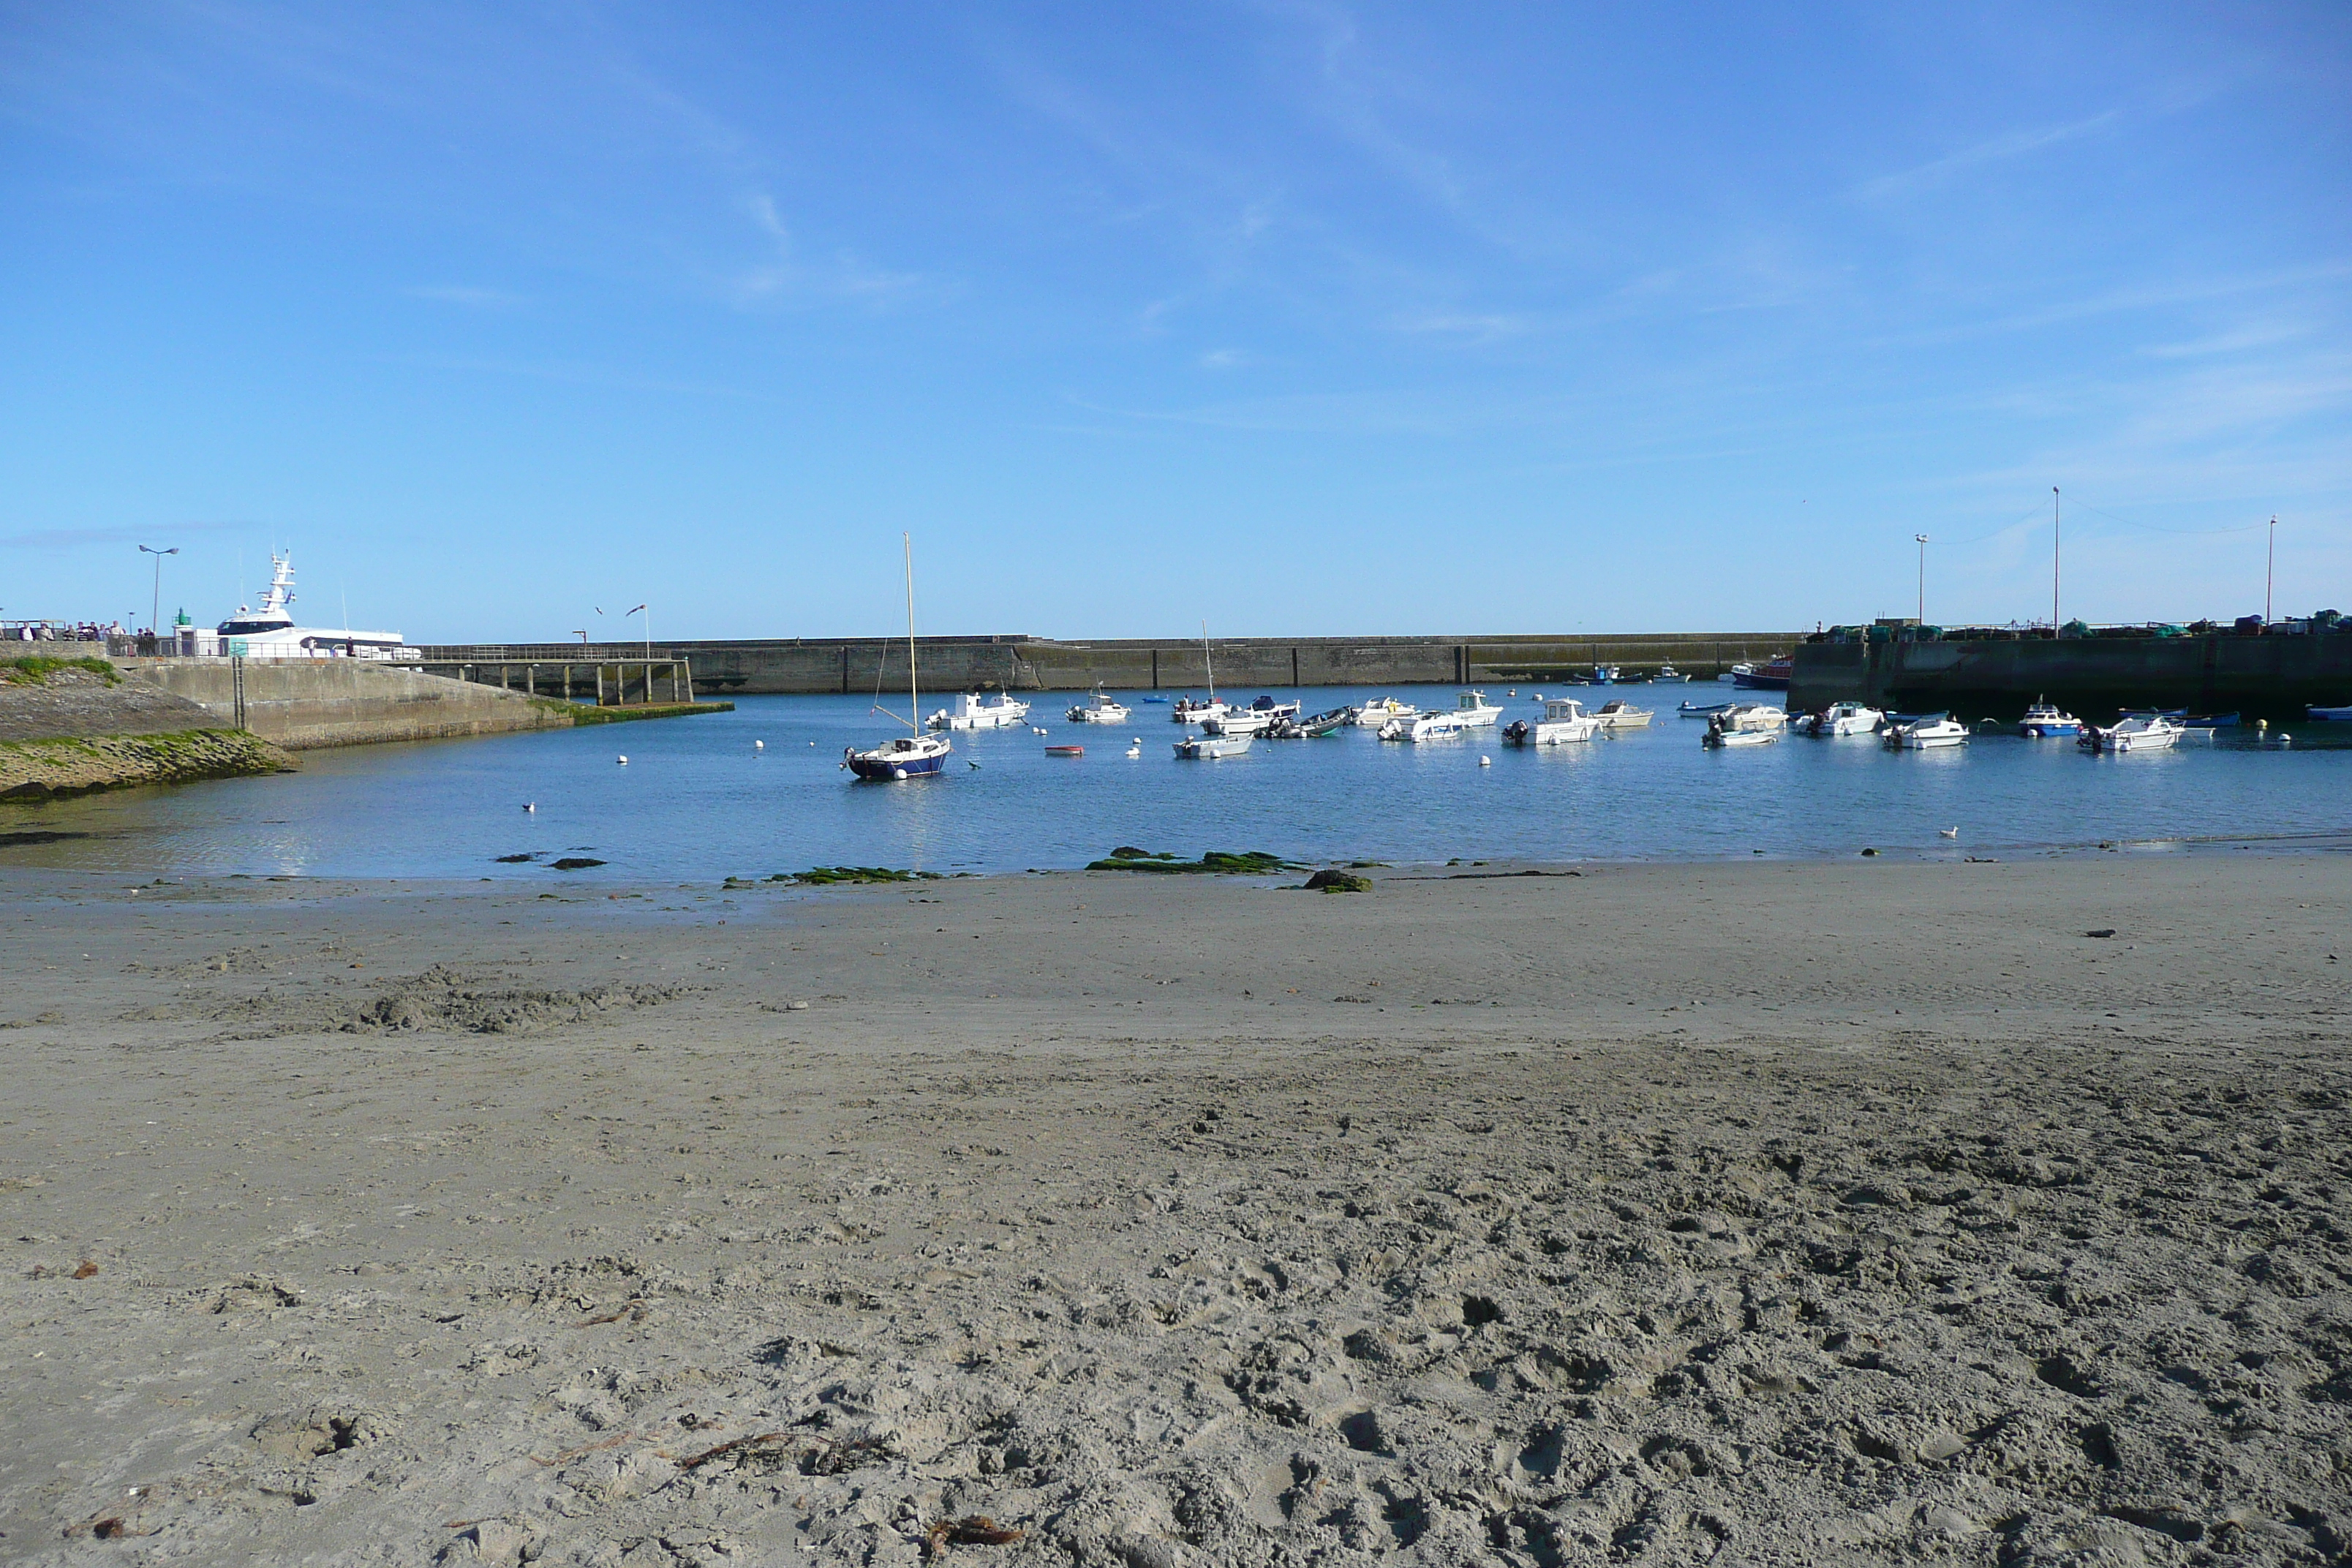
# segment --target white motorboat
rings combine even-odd
[[[2038,700],[2027,709],[2019,727],[2019,732],[2022,737],[2033,739],[2080,737],[2084,727],[2078,719],[2045,700]]]
[[[1967,744],[1972,735],[1969,727],[1945,713],[1921,717],[1906,723],[1890,725],[1885,731],[1885,743],[1890,750],[1923,750]]]
[[[1729,715],[1719,715],[1710,721],[1702,740],[1703,746],[1713,749],[1764,745],[1777,742],[1782,733],[1780,729],[1744,729],[1734,727],[1728,723]]]
[[[2145,713],[2126,716],[2112,727],[2084,726],[2077,745],[2091,752],[2125,752],[2173,747],[2183,731],[2183,727],[2163,713]]]
[[[1639,708],[1622,700],[1612,699],[1591,714],[1602,730],[1612,731],[1648,727],[1654,716],[1653,710]]]
[[[1188,696],[1178,699],[1171,706],[1171,720],[1177,724],[1196,724],[1212,718],[1220,718],[1232,710],[1231,705],[1213,699],[1196,701]]]
[[[1177,758],[1184,760],[1220,760],[1246,753],[1252,745],[1253,737],[1247,735],[1231,736],[1202,734],[1175,742],[1173,749]]]
[[[1012,699],[1004,692],[973,693],[960,695],[954,709],[936,711],[928,721],[930,730],[975,731],[1010,727],[1025,724],[1031,705]]]
[[[2338,721],[2352,722],[2352,705],[2339,706],[2307,705],[2306,710],[2307,717],[2314,721]]]
[[[1066,710],[1066,717],[1071,723],[1124,724],[1130,719],[1130,710],[1108,695],[1102,689],[1098,688],[1083,701]]]
[[[1598,717],[1585,712],[1580,702],[1570,699],[1549,700],[1541,719],[1516,721],[1500,731],[1500,738],[1509,744],[1542,746],[1591,741],[1601,727]]]
[[[1297,701],[1283,703],[1266,695],[1261,695],[1246,708],[1232,708],[1225,714],[1202,721],[1203,732],[1233,735],[1267,733],[1278,725],[1292,724],[1297,720],[1302,705]]]
[[[1812,736],[1832,738],[1875,733],[1885,721],[1883,711],[1858,702],[1842,701],[1810,718],[1804,724],[1805,731]]]
[[[1688,683],[1692,679],[1689,675],[1679,672],[1672,664],[1664,664],[1652,679],[1654,683]]]
[[[917,722],[919,702],[916,659],[910,536],[904,535],[908,618],[909,682],[909,710],[904,721],[912,733],[894,738],[864,752],[845,746],[843,765],[860,781],[904,781],[910,778],[940,775],[953,743],[942,733],[924,733]]]
[[[1380,728],[1377,737],[1382,741],[1414,742],[1461,737],[1466,733],[1468,727],[1461,718],[1453,712],[1435,711],[1390,720]]]
[[[1363,705],[1358,710],[1352,721],[1356,726],[1381,729],[1392,719],[1410,718],[1419,713],[1418,708],[1383,696]]]
[[[257,611],[240,605],[236,616],[218,624],[216,631],[222,651],[232,656],[260,659],[280,659],[343,657],[388,661],[421,659],[422,651],[407,647],[401,633],[299,626],[287,607],[296,600],[290,553],[281,556],[272,552],[273,577]]]
[[[1454,715],[1469,727],[1491,727],[1497,723],[1502,710],[1499,707],[1488,703],[1482,690],[1472,689],[1459,692]]]
[[[1785,710],[1762,703],[1734,703],[1727,706],[1723,711],[1709,718],[1710,727],[1718,727],[1727,731],[1780,732],[1787,727],[1789,717]]]

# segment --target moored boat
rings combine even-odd
[[[1071,723],[1124,724],[1131,716],[1130,710],[1108,695],[1099,687],[1084,700],[1067,710],[1066,716]]]
[[[2183,730],[2174,719],[2161,713],[2136,713],[2122,717],[2115,726],[2085,725],[2077,743],[2085,752],[2119,753],[2173,747]]]
[[[1789,688],[1794,662],[1790,655],[1780,655],[1761,665],[1748,663],[1734,664],[1731,670],[1734,683],[1744,689],[1785,690]]]
[[[1058,757],[1083,757],[1085,749],[1082,744],[1056,744],[1045,747],[1045,755]]]
[[[1031,705],[1013,700],[1004,692],[973,693],[961,695],[954,709],[944,709],[931,715],[928,726],[933,730],[974,731],[1010,727],[1025,722]]]
[[[2306,715],[2312,721],[2331,721],[2352,722],[2352,705],[2336,706],[2316,705],[2306,705]]]
[[[1815,737],[1831,738],[1875,733],[1885,721],[1885,716],[1881,710],[1858,702],[1841,701],[1802,721],[1805,732]]]
[[[1717,713],[1723,712],[1737,705],[1733,700],[1706,704],[1692,702],[1686,700],[1680,704],[1679,714],[1682,719],[1704,721]]]
[[[1246,735],[1230,736],[1202,734],[1175,742],[1173,748],[1176,757],[1184,760],[1220,760],[1246,753],[1251,747],[1253,737]]]
[[[2019,733],[2025,738],[2035,739],[2065,738],[2078,736],[2084,728],[2078,719],[2042,699],[2038,699],[2027,710],[2019,726]]]
[[[1926,750],[1966,744],[1972,736],[1969,727],[1946,713],[1922,716],[1907,723],[1891,724],[1885,731],[1885,742],[1890,750]]]
[[[1752,746],[1772,743],[1780,737],[1782,727],[1779,725],[1742,724],[1742,710],[1736,709],[1711,717],[1702,739],[1702,746],[1711,749]]]
[[[919,700],[913,608],[914,603],[910,535],[901,535],[905,550],[909,668],[909,710],[905,721],[912,733],[893,738],[864,752],[845,746],[844,764],[859,781],[893,782],[940,774],[953,744],[943,733],[925,733],[919,725]]]
[[[1344,706],[1295,721],[1303,738],[1320,738],[1336,732],[1339,729],[1353,725],[1357,721],[1358,711],[1355,708]]]
[[[1581,702],[1571,699],[1549,700],[1541,719],[1516,721],[1500,731],[1500,738],[1507,743],[1517,745],[1550,745],[1591,741],[1601,727],[1597,717],[1584,711]]]
[[[1359,707],[1352,721],[1355,725],[1378,730],[1392,719],[1413,717],[1420,710],[1415,707],[1388,697],[1381,697]]]
[[[1602,686],[1619,683],[1622,674],[1620,667],[1613,665],[1595,665],[1586,684]]]
[[[1483,690],[1463,690],[1458,695],[1454,716],[1470,727],[1490,727],[1496,724],[1502,710],[1499,707],[1487,702]]]
[[[1220,718],[1232,710],[1230,705],[1215,700],[1196,700],[1187,696],[1178,699],[1171,706],[1171,721],[1180,724],[1194,724],[1211,718]]]
[[[1595,710],[1592,715],[1602,730],[1611,731],[1646,728],[1654,716],[1653,710],[1640,708],[1623,700],[1612,699]]]
[[[1434,711],[1391,719],[1379,729],[1378,738],[1382,741],[1414,742],[1459,737],[1465,734],[1468,727],[1461,718],[1453,712]]]

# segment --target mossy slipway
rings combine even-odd
[[[44,685],[53,674],[67,670],[78,670],[97,676],[108,686],[117,685],[121,679],[121,672],[107,659],[87,657],[67,658],[31,656],[0,660],[0,685]]]

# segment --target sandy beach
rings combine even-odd
[[[2352,858],[2220,851],[2001,861],[1381,870],[1371,893],[1328,897],[1243,879],[1064,873],[822,890],[225,879],[149,885],[53,870],[0,872],[0,1193],[7,1259],[0,1277],[0,1558],[12,1563],[2339,1563],[2352,1560],[2352,1072],[2347,1055]]]

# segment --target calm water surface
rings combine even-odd
[[[0,807],[0,864],[93,868],[147,875],[240,872],[339,876],[555,878],[541,866],[499,864],[499,855],[581,853],[607,861],[585,879],[718,878],[846,863],[989,872],[1078,866],[1121,845],[1177,851],[1265,849],[1301,858],[1688,859],[1850,855],[1866,844],[1896,853],[1958,854],[2108,840],[2331,833],[2351,826],[2352,747],[2315,725],[2289,746],[2196,742],[2162,753],[2092,758],[2067,743],[1990,736],[1946,752],[1892,754],[1866,737],[1708,752],[1675,705],[1730,696],[1727,687],[1551,691],[1657,707],[1653,728],[1584,745],[1520,751],[1486,731],[1462,741],[1402,746],[1354,729],[1320,741],[1256,743],[1248,756],[1212,763],[1174,761],[1169,710],[1127,695],[1136,717],[1117,730],[1067,724],[1061,714],[1076,694],[1041,693],[1031,717],[1046,727],[959,736],[948,776],[893,785],[854,784],[838,765],[845,743],[871,744],[890,730],[861,697],[751,697],[728,714],[508,737],[305,752],[300,774],[133,792],[41,807]],[[1301,693],[1309,712],[1381,691],[1321,688]],[[1452,689],[1398,688],[1402,700],[1450,707]],[[1525,687],[1515,700],[1491,691],[1509,719],[1537,712]],[[1082,760],[1046,758],[1048,742],[1086,744]]]

